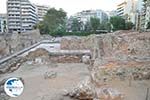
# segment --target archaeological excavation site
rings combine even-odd
[[[6,34],[0,35],[0,100],[150,100],[150,32],[145,32],[141,33],[132,31],[117,31],[113,33],[103,34],[94,34],[87,36],[72,36],[54,37],[46,35],[40,35],[37,30],[29,33],[17,34],[19,33],[10,34]],[[16,98],[9,97],[4,91],[4,87],[5,81],[12,77],[16,77],[22,80],[24,85],[24,89],[22,94]]]

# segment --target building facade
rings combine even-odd
[[[117,10],[113,10],[111,11],[106,11],[107,14],[109,19],[111,18],[109,17],[116,16],[117,16]]]
[[[49,8],[48,6],[42,5],[36,5],[37,9],[38,19],[40,21],[42,21]]]
[[[67,22],[67,31],[71,32],[72,31],[70,25],[71,27],[72,22],[74,18],[77,19],[80,24],[80,30],[84,30],[85,28],[85,24],[86,26],[87,22],[89,22],[91,17],[95,17],[100,19],[100,23],[108,21],[108,16],[104,11],[100,10],[84,10],[86,11],[79,12],[69,18]]]
[[[148,23],[150,23],[150,0],[145,0],[144,4],[143,5],[141,16],[141,29],[142,31],[146,31],[148,28]]]
[[[7,15],[5,14],[0,14],[0,33],[4,33],[7,32]]]
[[[136,30],[139,30],[141,22],[140,19],[141,21],[141,15],[143,3],[143,0],[125,0],[125,1],[117,6],[117,12],[118,14],[117,15],[122,17],[127,21],[131,21],[134,25]]]
[[[15,32],[13,31],[19,32],[23,32],[32,30],[34,25],[37,23],[38,18],[37,13],[36,6],[29,2],[31,1],[27,0],[8,0],[7,3],[7,10],[8,30],[10,32]]]
[[[117,5],[117,15],[120,16],[124,16],[125,10],[127,3],[126,1],[123,2]]]
[[[76,13],[73,17],[74,17],[80,20],[85,24],[88,20],[89,22],[91,17],[95,17],[100,19],[100,22],[107,21],[108,20],[108,16],[104,11],[100,10],[87,10],[80,12]]]

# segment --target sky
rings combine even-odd
[[[46,5],[51,7],[55,7],[57,9],[61,8],[65,10],[63,11],[66,11],[68,15],[69,16],[74,14],[78,12],[81,12],[83,10],[97,9],[101,9],[105,11],[109,11],[117,9],[116,8],[117,4],[121,3],[124,0],[30,0],[31,4],[32,3],[43,5]],[[0,0],[0,13],[6,13],[6,1],[8,0]]]

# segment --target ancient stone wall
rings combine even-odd
[[[127,33],[127,32],[122,33],[117,32],[115,33],[106,34],[100,35],[92,35],[87,37],[75,38],[72,37],[71,39],[63,38],[61,44],[61,48],[64,49],[76,50],[79,49],[90,49],[93,53],[93,58],[107,58],[107,56],[110,60],[110,58],[120,60],[127,60],[130,56],[130,58],[134,57],[141,58],[145,58],[150,57],[150,35],[149,35],[150,33],[145,33],[131,32]]]
[[[17,52],[23,49],[32,45],[41,40],[40,38],[40,34],[38,30],[35,30],[30,32],[24,33],[19,33],[21,34],[17,33],[15,33],[9,34],[11,33],[7,34],[8,33],[4,34],[1,34],[0,37],[0,59],[5,57],[9,55]]]
[[[76,87],[72,91],[67,94],[71,97],[76,98],[80,100],[86,99],[87,100],[124,100],[124,96],[120,93],[108,86],[108,82],[109,83],[114,80],[126,81],[141,80],[149,80],[150,78],[150,33],[146,32],[147,33],[129,32],[123,32],[125,31],[119,32],[120,31],[117,32],[108,34],[96,35],[92,35],[87,37],[77,38],[68,39],[66,38],[62,39],[61,49],[66,49],[74,50],[79,49],[87,49],[91,50],[92,54],[92,59],[90,65],[89,64],[90,77],[89,79],[80,84]]]

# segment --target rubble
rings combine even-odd
[[[49,52],[46,50],[42,48],[39,48],[34,51],[29,52],[28,55],[25,56],[25,57],[30,64],[48,64],[50,60],[49,59]]]
[[[0,100],[9,100],[11,98],[5,93],[4,89],[4,85],[7,79],[2,79],[4,80],[0,81]]]
[[[107,83],[112,81],[113,80],[118,80],[122,81],[129,80],[149,80],[150,78],[150,35],[148,32],[142,33],[127,31],[118,31],[114,33],[113,33],[98,35],[91,35],[87,37],[76,38],[72,37],[72,39],[68,39],[66,38],[62,39],[61,45],[61,49],[67,50],[65,49],[73,50],[82,49],[80,50],[86,49],[90,50],[92,53],[90,64],[88,68],[90,72],[90,78],[88,82],[87,81],[82,83],[71,92],[68,95],[71,97],[76,98],[80,100],[123,100],[123,94],[113,88],[107,86]],[[86,57],[82,57],[82,61],[83,61],[87,62]]]
[[[15,57],[17,58],[13,58],[11,59],[7,62],[0,65],[0,74],[2,74],[15,71],[16,70],[20,67],[22,63],[26,61],[26,59],[22,57]]]
[[[66,95],[71,96],[69,97],[74,98],[80,100],[123,100],[123,98],[124,98],[122,94],[115,89],[113,89],[109,87],[105,86],[106,85],[99,87],[93,85],[95,84],[91,84],[93,83],[88,79],[86,80],[81,83],[75,88],[70,92],[65,94]]]
[[[90,64],[90,56],[86,55],[83,55],[82,58],[82,62],[86,64]]]
[[[50,56],[50,61],[60,63],[80,63],[81,61],[81,57],[80,56],[72,55],[61,55],[63,56],[59,55],[61,56]]]
[[[58,77],[57,76],[57,72],[51,71],[50,72],[46,72],[44,75],[44,79],[50,79]]]

